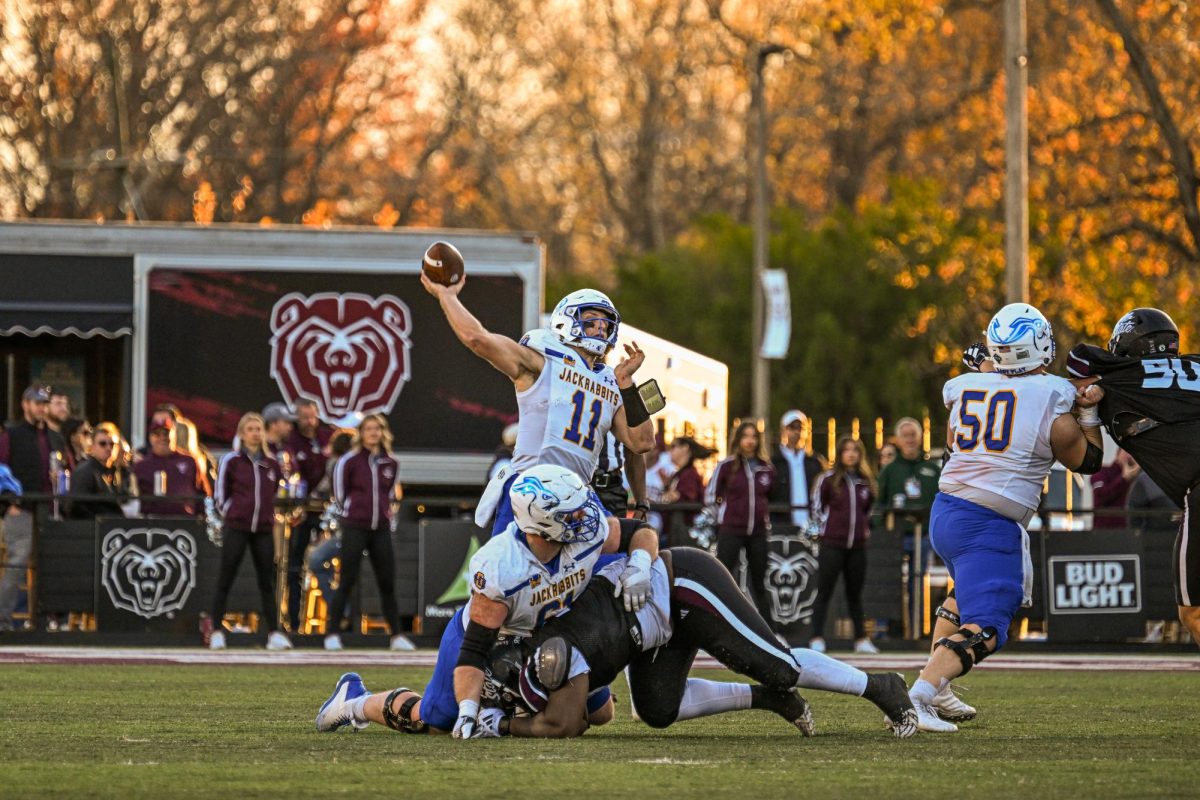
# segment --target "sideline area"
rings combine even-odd
[[[200,648],[143,648],[32,646],[0,646],[0,664],[196,664],[219,665],[291,665],[376,664],[382,666],[433,667],[437,651],[430,649],[407,653],[382,652],[368,649],[352,649],[335,652],[300,650],[278,652],[250,649],[233,649],[216,652]],[[997,670],[1063,671],[1067,670],[1108,671],[1200,672],[1200,655],[1052,654],[1002,653],[987,661],[983,668]],[[841,660],[859,668],[873,670],[920,670],[927,657],[920,653],[867,655],[833,653]],[[720,669],[721,665],[702,651],[693,665],[698,669]]]

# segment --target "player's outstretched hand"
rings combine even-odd
[[[478,724],[470,738],[496,738],[506,735],[500,731],[500,723],[505,717],[503,711],[497,708],[486,708],[481,711],[478,717]]]
[[[465,284],[466,278],[465,274],[454,284],[450,286],[445,286],[437,283],[431,280],[422,269],[420,275],[420,279],[427,292],[440,300],[444,296],[457,296],[461,291]]]
[[[468,739],[473,737],[477,728],[479,711],[479,702],[470,700],[464,700],[459,703],[459,715],[452,732],[452,737],[456,739]]]
[[[651,589],[651,560],[649,554],[643,550],[635,550],[630,554],[625,567],[618,579],[614,588],[614,597],[619,595],[623,596],[625,611],[636,612],[642,609],[650,599]]]
[[[645,354],[635,342],[624,345],[625,355],[613,370],[620,384],[624,378],[632,381],[632,377],[645,360]]]

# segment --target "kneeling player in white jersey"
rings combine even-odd
[[[615,583],[626,607],[634,612],[644,606],[651,590],[651,565],[657,556],[657,535],[652,529],[624,530],[615,518],[606,517],[595,494],[581,478],[563,467],[542,464],[526,470],[509,490],[516,520],[500,535],[494,537],[471,558],[472,593],[467,605],[452,618],[440,642],[437,664],[424,696],[402,687],[385,695],[368,693],[357,673],[344,674],[318,713],[315,727],[325,733],[350,725],[359,730],[374,722],[408,733],[452,731],[456,738],[468,738],[476,727],[489,653],[501,633],[525,638],[546,621],[567,609],[588,585],[600,555],[625,551],[630,554]],[[592,698],[588,710],[601,720],[612,715],[611,699],[606,691]]]
[[[1090,474],[1100,469],[1103,450],[1098,417],[1092,400],[1078,399],[1082,411],[1078,420],[1070,413],[1077,402],[1075,387],[1065,379],[1045,373],[1056,351],[1050,322],[1035,308],[1022,302],[1005,306],[992,319],[986,331],[992,371],[965,374],[948,381],[942,395],[950,414],[947,435],[948,460],[943,469],[931,514],[930,533],[933,546],[954,578],[956,609],[951,603],[939,610],[939,618],[952,622],[958,630],[937,639],[929,661],[910,691],[922,731],[953,732],[958,727],[937,715],[938,706],[955,706],[949,683],[1005,644],[1009,626],[1024,596],[1024,529],[1039,505],[1043,485],[1055,458],[1073,471]]]
[[[570,293],[555,306],[548,329],[537,329],[526,334],[519,343],[506,336],[487,331],[458,298],[466,278],[449,287],[432,282],[422,273],[421,280],[427,291],[437,298],[452,329],[463,344],[512,380],[517,396],[519,415],[517,439],[511,465],[490,483],[476,511],[476,522],[485,528],[490,517],[494,536],[507,527],[513,516],[506,492],[517,474],[539,463],[563,466],[590,482],[610,430],[622,444],[639,454],[652,450],[655,432],[632,377],[646,357],[636,344],[626,346],[626,356],[613,369],[602,362],[616,344],[621,316],[605,294],[589,288]]]

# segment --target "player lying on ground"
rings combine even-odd
[[[957,726],[937,716],[936,705],[954,699],[948,684],[1005,644],[1008,629],[1025,595],[1026,566],[1025,528],[1039,506],[1044,482],[1055,459],[1077,473],[1091,474],[1100,468],[1103,450],[1094,400],[1079,396],[1068,380],[1045,373],[1056,352],[1052,328],[1040,311],[1025,303],[1007,305],[993,317],[986,331],[989,370],[961,375],[947,382],[942,395],[950,414],[947,432],[947,458],[931,513],[931,542],[955,581],[955,598],[939,609],[935,645],[926,665],[910,692],[923,731],[954,732]]]
[[[509,644],[495,649],[489,669],[496,706],[483,710],[476,736],[573,737],[612,717],[590,713],[590,701],[626,668],[635,713],[650,726],[664,728],[675,722],[730,711],[758,708],[777,712],[807,735],[814,733],[811,712],[796,688],[813,688],[865,697],[885,711],[897,736],[906,737],[916,732],[916,716],[900,675],[870,675],[809,649],[784,650],[721,563],[705,551],[687,547],[667,550],[653,565],[649,602],[636,613],[618,599],[617,582],[625,567],[620,559],[600,571],[569,612],[548,622],[523,646],[524,659]],[[697,649],[704,649],[732,670],[761,682],[761,686],[717,682],[688,677]],[[357,675],[344,675],[333,695],[366,693]],[[349,710],[330,714],[358,722],[367,715],[351,702]],[[517,700],[526,713],[513,714]],[[408,701],[400,695],[393,702]]]
[[[580,477],[562,467],[541,464],[525,471],[509,489],[515,518],[504,533],[491,539],[471,558],[472,594],[464,609],[454,615],[441,639],[435,670],[423,697],[407,689],[397,689],[387,695],[365,696],[359,684],[342,683],[317,714],[316,729],[329,732],[353,721],[345,713],[349,701],[355,701],[353,722],[363,728],[370,720],[409,733],[453,731],[455,737],[468,737],[475,728],[489,655],[500,634],[526,637],[547,620],[566,609],[591,580],[599,556],[619,552],[630,553],[610,587],[632,611],[642,608],[649,595],[652,563],[657,555],[657,532],[639,523],[606,517],[593,492]],[[605,692],[594,698],[592,712],[611,715],[611,700]]]

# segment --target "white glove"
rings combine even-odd
[[[478,724],[470,738],[497,738],[508,734],[500,732],[500,725],[505,716],[502,710],[497,708],[486,708],[478,715]]]
[[[649,553],[643,550],[635,550],[629,556],[626,566],[617,580],[614,589],[614,596],[623,595],[625,611],[634,612],[641,610],[649,600],[651,591],[651,559]]]
[[[477,719],[479,712],[479,702],[472,700],[464,700],[459,703],[459,715],[452,732],[453,739],[469,739],[474,735],[477,725]]]

